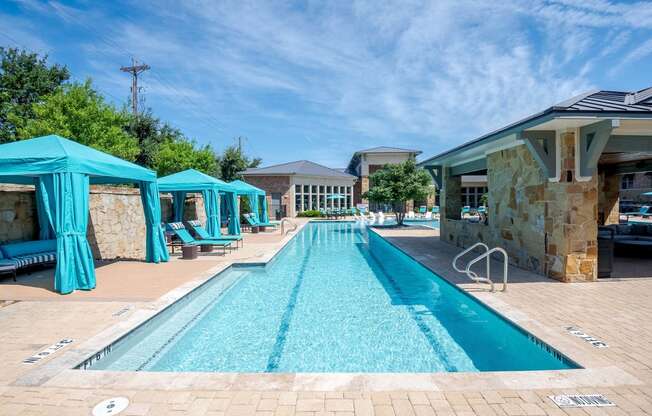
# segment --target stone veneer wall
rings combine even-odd
[[[544,192],[544,179],[536,163],[525,146],[518,146],[488,155],[487,159],[488,175],[488,206],[490,214],[489,225],[474,223],[453,218],[456,213],[459,217],[460,205],[459,191],[450,198],[442,196],[442,205],[446,205],[447,218],[442,225],[442,235],[450,242],[462,247],[467,247],[479,241],[486,242],[490,247],[501,246],[508,252],[511,264],[540,273],[544,273],[545,253],[544,218],[545,211]],[[446,183],[448,187],[454,178],[450,178]]]
[[[598,177],[598,184],[600,191],[598,194],[598,220],[600,225],[619,224],[619,209],[621,176],[602,171]]]
[[[442,212],[441,235],[447,242],[466,248],[479,240],[491,246],[502,246],[507,250],[512,264],[563,281],[588,281],[597,279],[597,208],[598,204],[597,175],[587,181],[577,181],[575,163],[575,137],[573,133],[563,133],[561,137],[561,154],[562,174],[559,182],[550,182],[546,179],[524,144],[487,155],[489,225],[468,223],[454,218],[459,209],[454,202],[460,197],[455,181],[444,173],[445,191],[442,195]]]
[[[144,259],[145,251],[145,221],[138,189],[123,187],[91,186],[89,198],[89,221],[87,237],[95,258],[106,260],[121,258],[132,259]],[[34,188],[29,186],[1,185],[0,190],[0,243],[9,241],[32,240],[38,238],[38,222],[36,214]],[[197,218],[205,222],[203,199],[199,198],[189,198],[186,202],[186,218],[191,219]],[[162,197],[163,219],[171,215],[171,198]]]

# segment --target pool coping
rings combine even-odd
[[[89,371],[74,369],[82,362],[128,335],[157,314],[231,267],[265,266],[275,259],[306,225],[312,222],[352,222],[348,221],[308,221],[299,225],[295,233],[286,235],[277,247],[256,261],[229,262],[215,266],[157,299],[137,309],[123,321],[113,325],[63,353],[48,360],[38,367],[24,374],[11,384],[18,386],[35,386],[89,388],[94,387],[111,388],[179,390],[207,389],[230,390],[347,391],[383,391],[394,390],[445,391],[518,389],[558,389],[594,386],[638,385],[643,383],[620,368],[605,361],[574,357],[578,352],[575,343],[572,351],[564,344],[561,349],[554,341],[550,341],[547,332],[530,324],[535,321],[514,319],[508,305],[506,314],[504,305],[490,303],[441,276],[446,281],[526,332],[531,334],[584,368],[563,370],[438,373],[235,373],[172,372],[116,371],[97,370]],[[370,229],[374,233],[427,269],[433,270],[374,230]]]

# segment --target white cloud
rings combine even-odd
[[[651,41],[637,45],[631,41],[652,28],[652,3],[597,0],[510,0],[494,2],[463,0],[425,2],[416,0],[355,0],[351,2],[303,2],[203,1],[197,0],[180,3],[140,2],[132,5],[139,18],[131,18],[123,12],[110,19],[96,9],[86,21],[76,22],[69,20],[79,12],[55,2],[48,8],[70,24],[93,34],[81,43],[90,60],[97,62],[95,78],[111,89],[126,88],[118,72],[101,68],[134,54],[155,68],[143,77],[152,104],[158,98],[191,110],[194,118],[206,116],[228,121],[247,111],[269,120],[273,126],[281,123],[297,132],[297,140],[337,134],[357,138],[340,143],[336,153],[346,153],[362,144],[390,144],[420,138],[412,147],[432,146],[437,140],[447,147],[499,127],[595,86],[590,75],[607,60],[623,56],[623,63],[638,61],[652,54]],[[33,12],[44,13],[42,3],[27,3]]]

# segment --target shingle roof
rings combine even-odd
[[[354,176],[307,160],[301,160],[260,168],[254,168],[248,169],[242,174],[247,175],[302,175],[309,176],[330,177],[345,178],[350,179],[355,178]]]
[[[413,153],[420,154],[421,152],[420,150],[410,149],[399,148],[383,146],[378,146],[380,147],[376,147],[357,151],[356,153]]]

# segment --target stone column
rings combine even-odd
[[[575,134],[571,132],[561,134],[561,178],[559,182],[548,182],[545,191],[545,226],[546,248],[546,264],[545,271],[548,276],[565,282],[586,281],[597,280],[597,207],[598,203],[597,180],[597,174],[587,181],[577,181],[576,176],[578,170],[575,164]]]
[[[619,201],[621,176],[612,174],[608,172],[601,172],[599,175],[599,197],[598,216],[599,224],[602,225],[619,224]]]
[[[449,168],[443,168],[443,188],[440,193],[441,213],[441,218],[457,220],[461,219],[461,210],[462,206],[461,201],[461,176],[450,176],[449,172]]]

